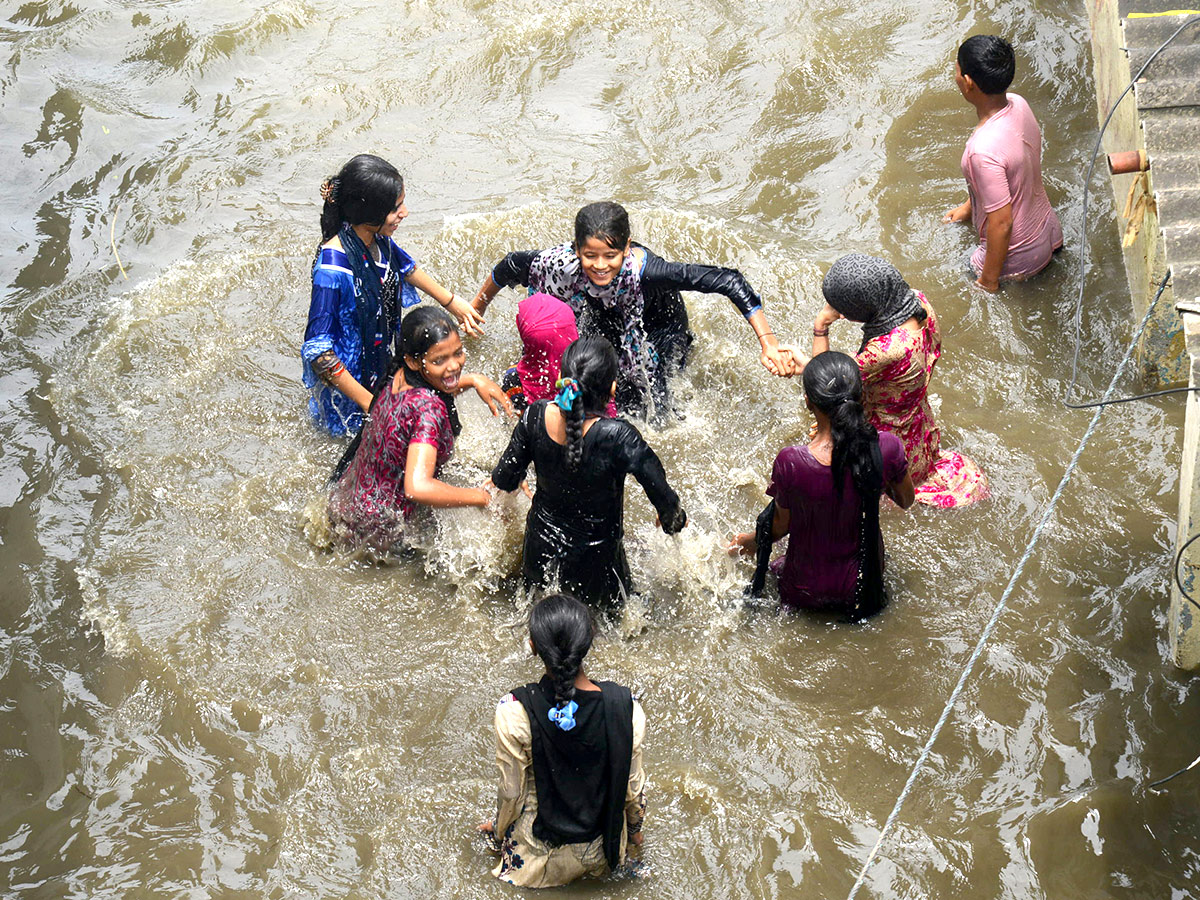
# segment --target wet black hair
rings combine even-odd
[[[451,335],[458,333],[458,327],[454,319],[443,308],[423,305],[407,313],[403,318],[401,327],[402,347],[401,356],[411,356],[419,360],[431,348]]]
[[[601,201],[586,205],[579,210],[575,218],[574,229],[574,247],[577,251],[590,238],[598,238],[614,249],[623,250],[629,243],[631,234],[628,213],[620,204],[610,201]]]
[[[404,189],[404,181],[397,169],[385,160],[371,154],[359,154],[345,164],[337,175],[327,179],[322,192],[326,196],[321,215],[322,242],[327,241],[340,231],[343,222],[353,225],[365,224],[382,225],[395,206]]]
[[[963,42],[958,49],[957,62],[962,73],[970,77],[983,93],[993,95],[1005,92],[1012,83],[1015,72],[1015,55],[1011,44],[1003,38],[995,35],[974,35]]]
[[[580,394],[564,414],[567,443],[567,469],[573,471],[579,468],[583,453],[583,422],[586,414],[603,415],[611,398],[612,385],[617,376],[618,362],[616,353],[611,343],[603,337],[591,336],[577,339],[568,345],[561,358],[560,372],[562,379],[573,378],[578,383]]]
[[[832,471],[836,495],[841,495],[845,471],[849,469],[854,485],[865,502],[870,497],[879,495],[883,488],[883,473],[876,468],[871,446],[878,443],[878,431],[866,421],[862,401],[862,382],[858,364],[850,355],[836,351],[825,351],[813,357],[803,372],[803,385],[806,396],[813,406],[830,418],[832,433]]]
[[[554,686],[556,707],[571,702],[575,694],[574,683],[593,641],[594,627],[591,612],[582,602],[566,594],[556,593],[543,598],[532,609],[529,616],[529,632],[535,651],[544,663]]]

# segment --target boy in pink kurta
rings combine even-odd
[[[1021,279],[1037,273],[1048,264],[1054,251],[1062,246],[1063,236],[1060,222],[1047,197],[1041,176],[1041,131],[1025,98],[1013,93],[1006,93],[1007,104],[976,128],[966,145],[961,164],[971,198],[972,221],[980,236],[980,245],[971,256],[971,264],[977,275],[983,271],[987,247],[986,221],[989,214],[1012,204],[1012,229],[1007,253],[1000,274],[1005,279]]]
[[[963,97],[975,107],[979,121],[962,155],[961,166],[970,193],[967,202],[945,214],[945,221],[961,222],[970,217],[981,239],[970,260],[981,288],[997,291],[1000,279],[1024,280],[1042,270],[1063,243],[1061,224],[1047,198],[1041,175],[1041,130],[1027,102],[1019,95],[1007,92],[1016,67],[1011,45],[1000,37],[979,35],[970,38],[959,48],[955,79]]]

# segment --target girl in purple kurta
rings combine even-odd
[[[888,432],[877,432],[864,418],[861,375],[853,357],[830,350],[814,357],[805,368],[803,379],[807,405],[817,419],[816,432],[807,445],[784,448],[776,458],[767,493],[774,498],[770,535],[775,541],[789,536],[786,554],[770,566],[778,577],[780,597],[785,606],[850,613],[863,598],[860,579],[876,565],[875,579],[882,576],[883,545],[878,523],[878,503],[885,492],[903,509],[913,504],[914,492],[902,441]],[[749,552],[758,551],[755,533],[736,534],[729,548]]]

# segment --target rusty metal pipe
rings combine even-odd
[[[1149,160],[1144,150],[1127,151],[1108,154],[1108,162],[1110,173],[1114,175],[1147,171],[1149,167]]]

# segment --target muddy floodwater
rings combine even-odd
[[[410,212],[396,239],[441,282],[468,297],[503,252],[565,241],[577,206],[610,197],[630,207],[636,237],[667,258],[738,266],[761,293],[776,332],[807,342],[825,267],[848,250],[886,254],[938,310],[945,346],[933,387],[945,446],[968,453],[988,470],[995,499],[964,510],[883,510],[894,604],[864,627],[778,613],[776,602],[742,599],[749,568],[718,551],[720,538],[753,522],[776,451],[808,432],[799,386],[762,370],[752,333],[724,298],[689,295],[696,351],[676,386],[687,418],[647,433],[690,513],[688,528],[667,538],[632,481],[627,500],[627,548],[640,595],[596,640],[590,672],[634,686],[647,710],[648,819],[642,879],[573,885],[557,896],[608,898],[835,898],[846,895],[1091,416],[1062,410],[1080,246],[1081,176],[1096,130],[1085,10],[1078,3],[869,0],[848,4],[666,0],[607,5],[543,0],[12,2],[3,9],[0,360],[0,896],[28,898],[505,898],[472,829],[494,809],[493,708],[500,694],[538,674],[527,653],[518,578],[525,500],[436,514],[423,553],[380,567],[327,550],[316,510],[340,445],[309,426],[299,365],[322,180],[357,151],[378,152],[405,173]],[[1164,633],[1184,407],[1173,397],[1110,408],[861,896],[896,898],[1200,898],[1200,776],[1183,776],[1157,796],[1143,788],[1200,753],[1195,679],[1170,667]],[[965,194],[958,160],[974,119],[951,80],[956,44],[976,31],[1008,34],[1018,49],[1017,83],[1044,125],[1046,186],[1067,231],[1067,247],[1042,277],[987,297],[965,287],[970,232],[939,221]],[[1104,387],[1133,329],[1108,190],[1099,179],[1088,202],[1090,257],[1081,374],[1085,393]],[[509,427],[468,396],[450,481],[477,485],[505,446]],[[468,341],[469,368],[496,375],[516,358],[515,291],[490,306],[487,339]],[[857,350],[856,329],[837,324],[834,346]]]

